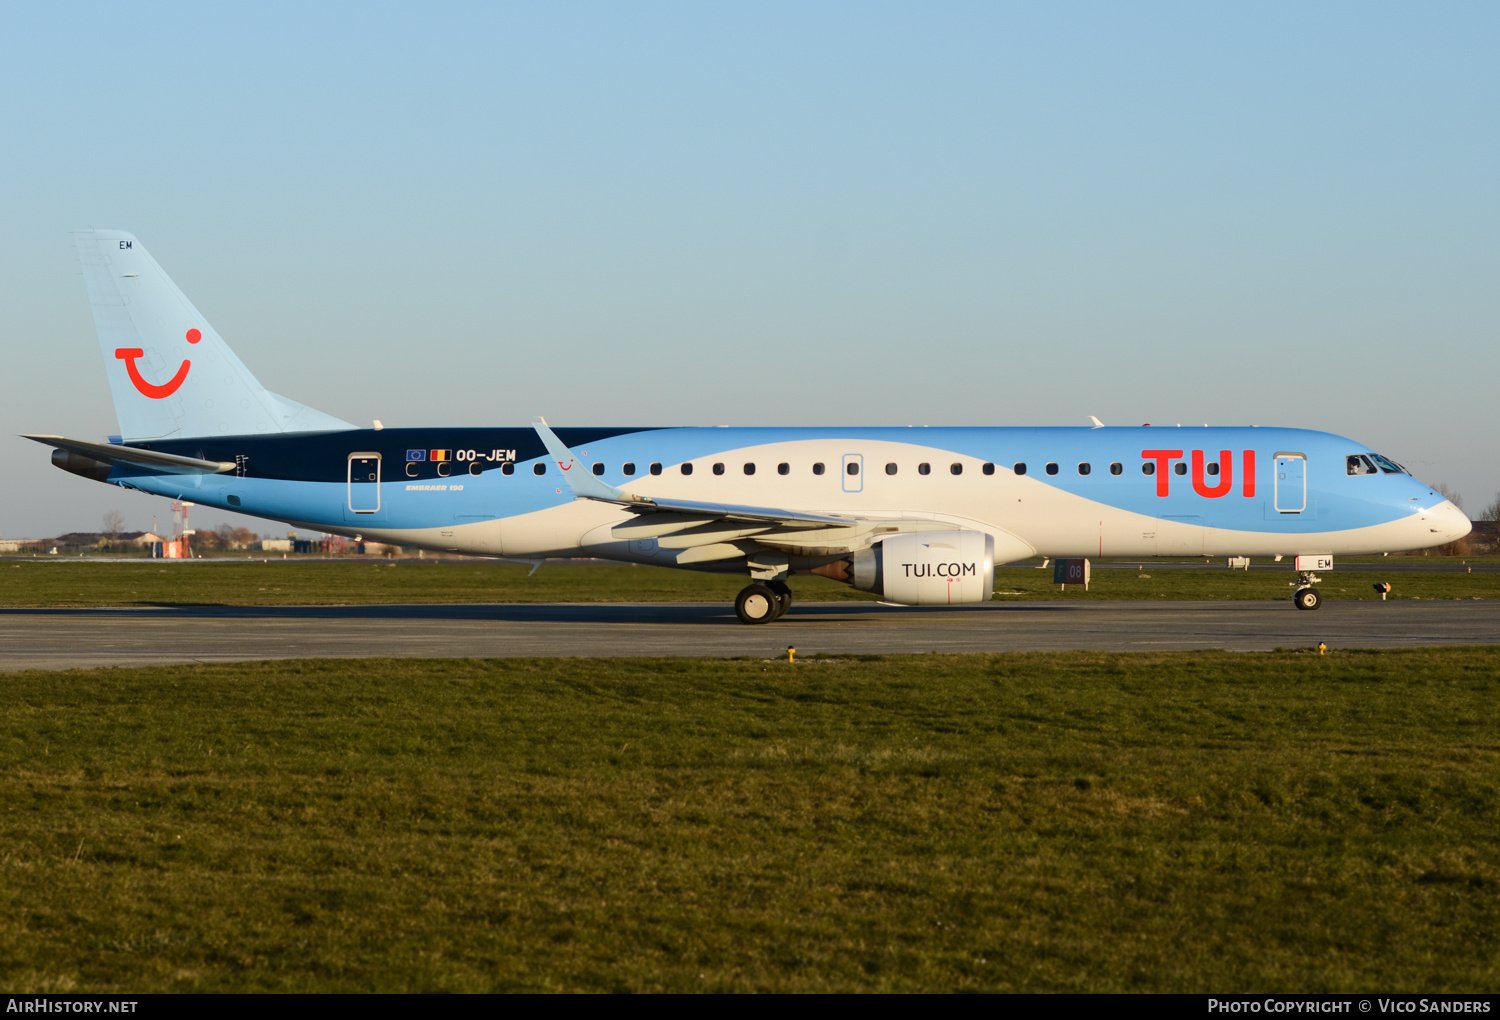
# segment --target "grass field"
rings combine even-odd
[[[0,675],[0,985],[19,991],[632,989],[639,990],[1493,990],[1500,982],[1500,744],[1494,729],[1500,648],[1402,652],[986,655],[817,660],[805,662],[671,660],[328,661]]]
[[[116,562],[0,560],[0,607],[205,604],[242,605],[511,602],[680,601],[732,602],[746,578],[653,567],[545,565],[531,577],[527,566],[479,562],[253,560],[200,562],[125,561]],[[1004,600],[1219,599],[1287,599],[1293,570],[1255,571],[1154,569],[1148,560],[1141,570],[1096,570],[1088,593],[1072,585],[1064,592],[1051,582],[1052,571],[1027,565],[996,570],[995,598]],[[1374,581],[1389,580],[1396,586],[1392,598],[1451,599],[1500,598],[1500,573],[1403,572],[1404,561],[1392,561],[1390,575],[1329,571],[1321,588],[1327,599],[1372,599]],[[792,577],[794,596],[803,601],[871,600],[875,597],[819,577]]]

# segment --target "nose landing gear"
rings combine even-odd
[[[1320,595],[1312,585],[1321,581],[1321,578],[1309,571],[1300,571],[1297,582],[1292,582],[1294,589],[1292,600],[1297,609],[1310,611],[1318,609],[1322,600]]]

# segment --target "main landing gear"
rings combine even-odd
[[[1322,579],[1308,571],[1301,571],[1297,581],[1292,583],[1294,590],[1292,597],[1295,607],[1300,610],[1316,610],[1321,604],[1321,595],[1311,586]]]
[[[747,624],[762,624],[772,622],[785,613],[792,603],[792,597],[789,587],[782,581],[753,582],[738,594],[735,603],[736,613],[741,621]]]

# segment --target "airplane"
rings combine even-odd
[[[363,428],[266,390],[131,233],[93,228],[73,232],[121,432],[104,443],[37,434],[59,468],[100,482],[325,532],[428,550],[534,561],[578,556],[744,576],[735,611],[745,624],[769,624],[790,607],[789,574],[815,574],[904,606],[984,603],[992,598],[995,565],[1031,558],[1296,557],[1293,605],[1307,611],[1321,605],[1315,570],[1331,568],[1333,556],[1408,551],[1452,542],[1469,533],[1472,523],[1456,506],[1395,462],[1353,440],[1320,431],[1262,427],[1044,427],[685,427],[553,428],[539,417],[527,428]]]

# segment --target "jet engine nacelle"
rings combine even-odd
[[[908,605],[950,605],[988,602],[992,597],[994,581],[994,542],[989,534],[971,531],[922,532],[892,536],[852,556],[852,586],[876,594],[888,601]]]

